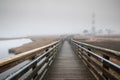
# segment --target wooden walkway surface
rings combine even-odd
[[[65,41],[60,52],[57,56],[56,59],[49,70],[46,76],[45,75],[45,80],[96,80],[92,74],[88,69],[86,65],[82,62],[83,61],[79,59],[75,53],[74,54],[70,46],[70,44],[66,41]]]

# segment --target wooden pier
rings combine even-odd
[[[19,69],[12,73],[6,76],[6,78],[2,80],[5,80],[47,80],[120,80],[120,62],[119,64],[120,56],[120,52],[104,48],[99,47],[81,42],[78,41],[73,39],[62,39],[57,41],[56,41],[48,45],[31,50],[8,58],[2,59],[0,62],[0,73],[3,73],[10,70],[12,67],[12,69],[17,66],[21,63],[27,60],[30,62]]]
[[[49,70],[46,76],[45,75],[45,80],[96,80],[94,76],[92,74],[88,69],[88,67],[84,64],[82,60],[79,59],[77,55],[73,52],[71,46],[70,48],[70,44],[66,41],[65,41],[60,52],[57,56],[55,61]]]

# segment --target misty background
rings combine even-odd
[[[116,34],[120,33],[120,0],[0,0],[0,37],[9,37],[37,35],[41,35],[66,34],[82,34],[85,29],[91,31],[92,23],[92,14],[95,14],[95,26],[96,30],[101,30],[110,29]]]

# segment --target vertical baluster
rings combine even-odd
[[[107,70],[109,70],[109,66],[105,64],[104,60],[103,63],[103,68]],[[110,80],[109,79],[104,73],[104,71],[102,74],[105,78],[106,80]],[[105,55],[103,55],[103,58],[107,59],[108,60],[109,60],[109,56]]]
[[[33,64],[32,70],[34,70],[37,66],[37,62]],[[33,75],[33,80],[38,76],[38,73],[35,73],[34,77]],[[34,59],[35,59],[35,57],[31,58]]]

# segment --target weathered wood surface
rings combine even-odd
[[[61,51],[57,56],[55,61],[49,70],[46,76],[45,75],[45,80],[96,80],[94,76],[92,74],[88,69],[86,65],[82,62],[83,61],[79,59],[75,53],[74,54],[68,42],[66,41],[65,41],[61,50]]]

